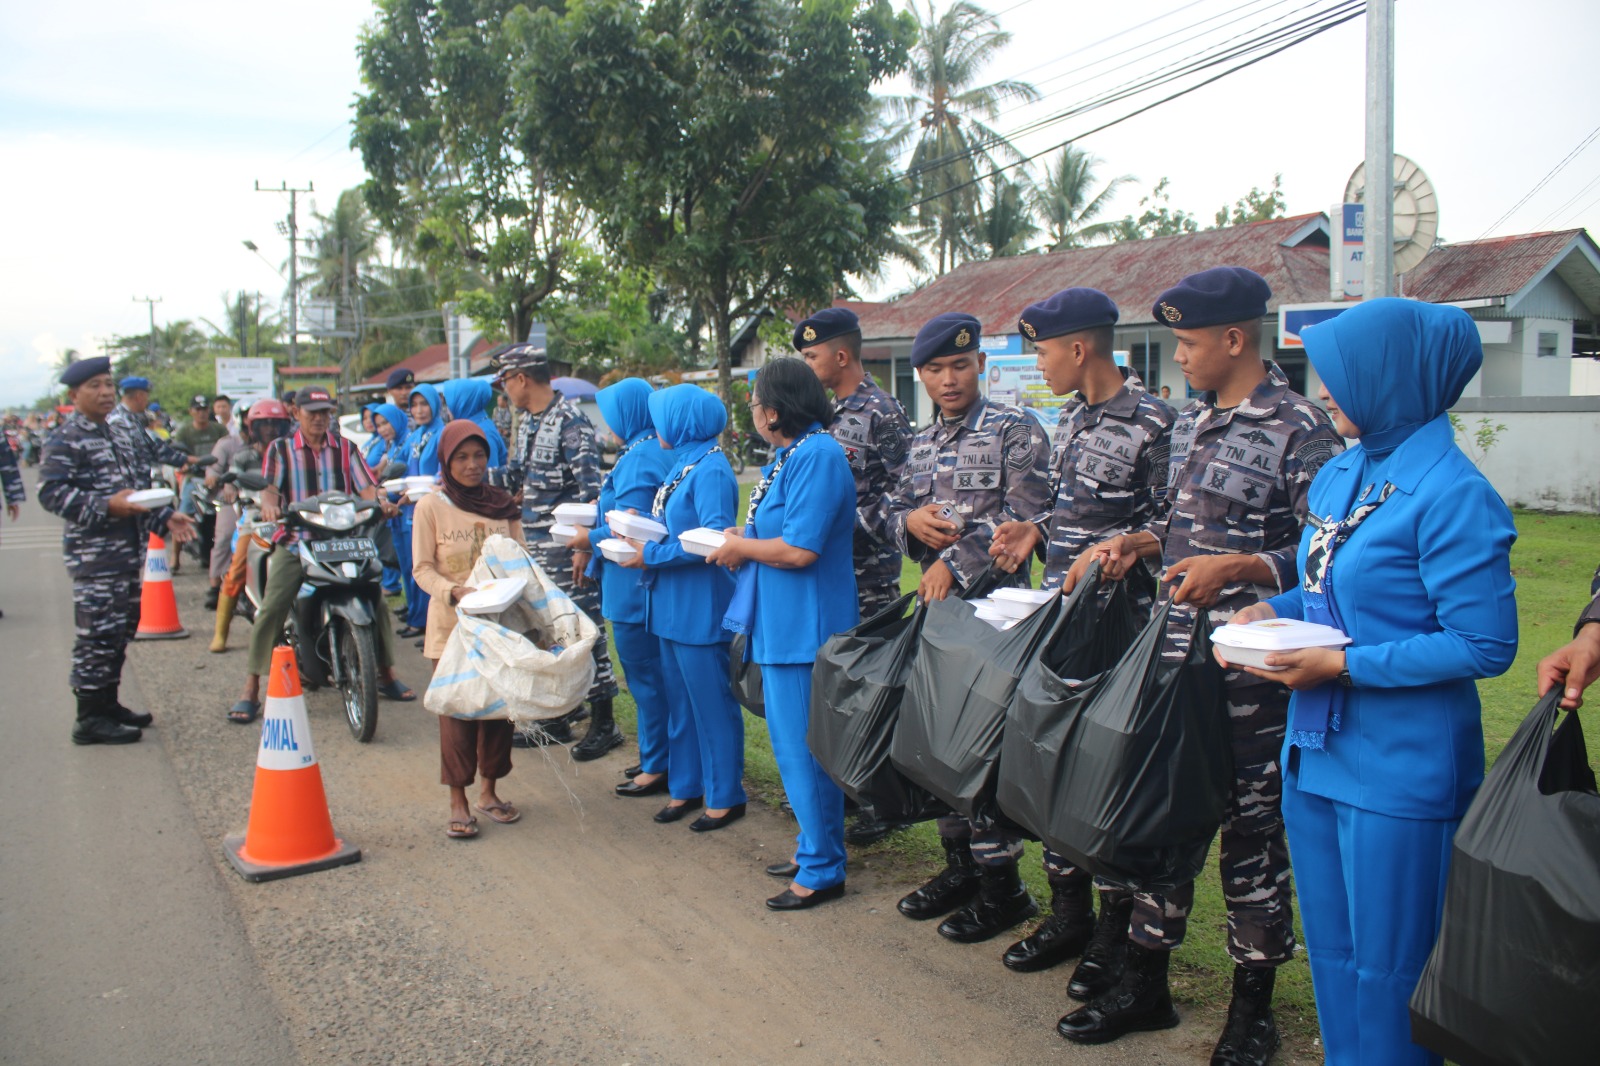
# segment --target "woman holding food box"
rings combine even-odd
[[[523,542],[520,502],[510,492],[487,483],[491,444],[482,428],[465,418],[448,424],[439,434],[437,449],[442,488],[421,498],[415,506],[412,548],[415,582],[429,594],[424,655],[437,663],[456,624],[456,604],[473,590],[467,583],[487,537],[498,534]],[[449,789],[451,810],[446,835],[455,840],[478,836],[478,822],[469,809],[466,790],[478,775],[483,780],[476,810],[496,822],[511,824],[522,816],[515,806],[499,797],[496,783],[510,772],[513,724],[507,719],[464,720],[440,714],[441,780]]]
[[[792,879],[786,890],[766,902],[774,910],[804,909],[844,895],[845,863],[843,794],[811,754],[807,745],[812,667],[821,643],[859,622],[853,560],[853,531],[856,519],[854,480],[842,446],[824,429],[833,419],[833,407],[814,373],[799,359],[780,359],[767,363],[755,378],[750,405],[754,426],[776,453],[752,494],[745,528],[727,528],[725,542],[707,561],[739,570],[740,589],[725,625],[749,634],[752,661],[761,667],[767,724],[775,760],[800,829],[793,862],[774,864],[767,872]]]
[[[747,797],[743,787],[743,713],[728,688],[730,634],[720,626],[733,592],[733,579],[726,571],[705,565],[679,543],[678,534],[701,527],[720,529],[733,522],[737,496],[737,480],[717,441],[727,422],[722,401],[706,390],[686,384],[651,393],[646,403],[661,446],[669,451],[672,462],[649,507],[659,541],[625,534],[644,534],[648,521],[621,527],[624,516],[612,515],[611,529],[616,539],[600,544],[603,554],[629,569],[644,569],[646,628],[660,640],[663,687],[668,709],[668,804],[653,817],[660,823],[676,822],[703,805],[706,812],[689,826],[698,833],[720,829],[745,815]]]
[[[1310,521],[1300,547],[1300,586],[1236,614],[1235,625],[1279,618],[1329,625],[1350,637],[1349,645],[1274,652],[1250,671],[1295,689],[1284,751],[1284,811],[1328,1065],[1425,1063],[1443,1060],[1410,1042],[1408,1003],[1437,935],[1454,831],[1484,776],[1484,746],[1476,681],[1506,671],[1517,649],[1517,615],[1509,556],[1516,529],[1495,489],[1456,446],[1448,412],[1484,359],[1476,325],[1462,310],[1397,298],[1364,302],[1303,333],[1306,353],[1324,383],[1322,395],[1341,434],[1359,443],[1323,466],[1309,492]],[[1217,633],[1219,659],[1228,656],[1225,628]]]

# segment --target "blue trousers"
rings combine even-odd
[[[619,659],[636,706],[637,717],[636,728],[639,751],[639,764],[643,773],[662,773],[668,770],[668,711],[663,686],[660,640],[648,632],[644,624],[612,620],[610,624]]]
[[[845,881],[844,795],[814,758],[807,745],[812,676],[812,664],[761,665],[767,727],[782,783],[800,828],[794,859],[800,869],[794,880],[800,886],[814,890],[829,888]]]
[[[1286,777],[1282,800],[1327,1066],[1439,1066],[1443,1058],[1411,1043],[1408,1003],[1438,935],[1453,838],[1460,820],[1417,820],[1386,816],[1299,791],[1292,767]]]
[[[413,562],[413,531],[412,510],[407,508],[400,519],[401,528],[396,538],[396,549],[401,563],[402,585],[406,606],[405,621],[408,626],[425,630],[430,596],[417,585],[412,572]]]
[[[744,761],[743,713],[730,692],[728,644],[692,645],[661,638],[663,676],[668,702],[669,790],[674,799],[690,799],[703,795],[707,808],[724,809],[747,801],[742,781]],[[679,766],[693,768],[686,781]]]

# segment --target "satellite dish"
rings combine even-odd
[[[1393,203],[1394,267],[1395,274],[1403,273],[1418,265],[1433,247],[1438,231],[1437,197],[1430,180],[1418,165],[1406,156],[1397,153],[1393,158],[1394,196]],[[1355,168],[1347,183],[1343,203],[1364,202],[1365,162]]]

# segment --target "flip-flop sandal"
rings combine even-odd
[[[522,817],[521,812],[512,804],[508,802],[503,802],[497,805],[475,805],[475,809],[497,823],[506,824],[514,823]]]
[[[395,701],[406,702],[416,701],[416,694],[408,687],[398,681],[383,682],[379,687],[379,693],[383,698]]]
[[[479,835],[476,817],[472,817],[464,821],[458,820],[451,820],[447,827],[446,836],[451,839],[471,839]]]
[[[259,716],[261,708],[260,702],[244,700],[239,700],[227,714],[227,720],[235,724],[249,724],[254,722]]]

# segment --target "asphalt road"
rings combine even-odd
[[[385,1063],[396,1064],[1009,1063],[1051,1060],[1106,1065],[1205,1063],[1221,1019],[1192,1016],[1178,1029],[1091,1049],[1068,1046],[1055,1035],[1067,970],[1016,976],[997,963],[1006,941],[957,946],[894,913],[894,901],[925,874],[873,856],[853,856],[847,897],[811,912],[777,916],[761,905],[780,885],[760,872],[792,847],[794,823],[759,803],[734,827],[704,836],[649,820],[657,804],[612,796],[633,745],[589,765],[522,751],[501,791],[526,813],[517,826],[488,824],[474,842],[445,840],[446,794],[438,782],[437,721],[417,704],[384,703],[374,743],[355,744],[332,693],[308,693],[308,714],[337,832],[364,850],[361,864],[262,885],[243,882],[222,859],[221,839],[247,822],[259,730],[222,719],[239,683],[249,626],[236,621],[229,654],[208,655],[203,581],[192,564],[176,580],[180,615],[193,639],[135,644],[123,701],[157,714],[142,743],[124,748],[72,747],[66,671],[72,633],[68,584],[58,556],[58,522],[33,505],[19,527],[5,526],[0,544],[0,719],[7,727],[0,774],[0,1063]],[[420,692],[428,663],[406,646],[399,671]]]

